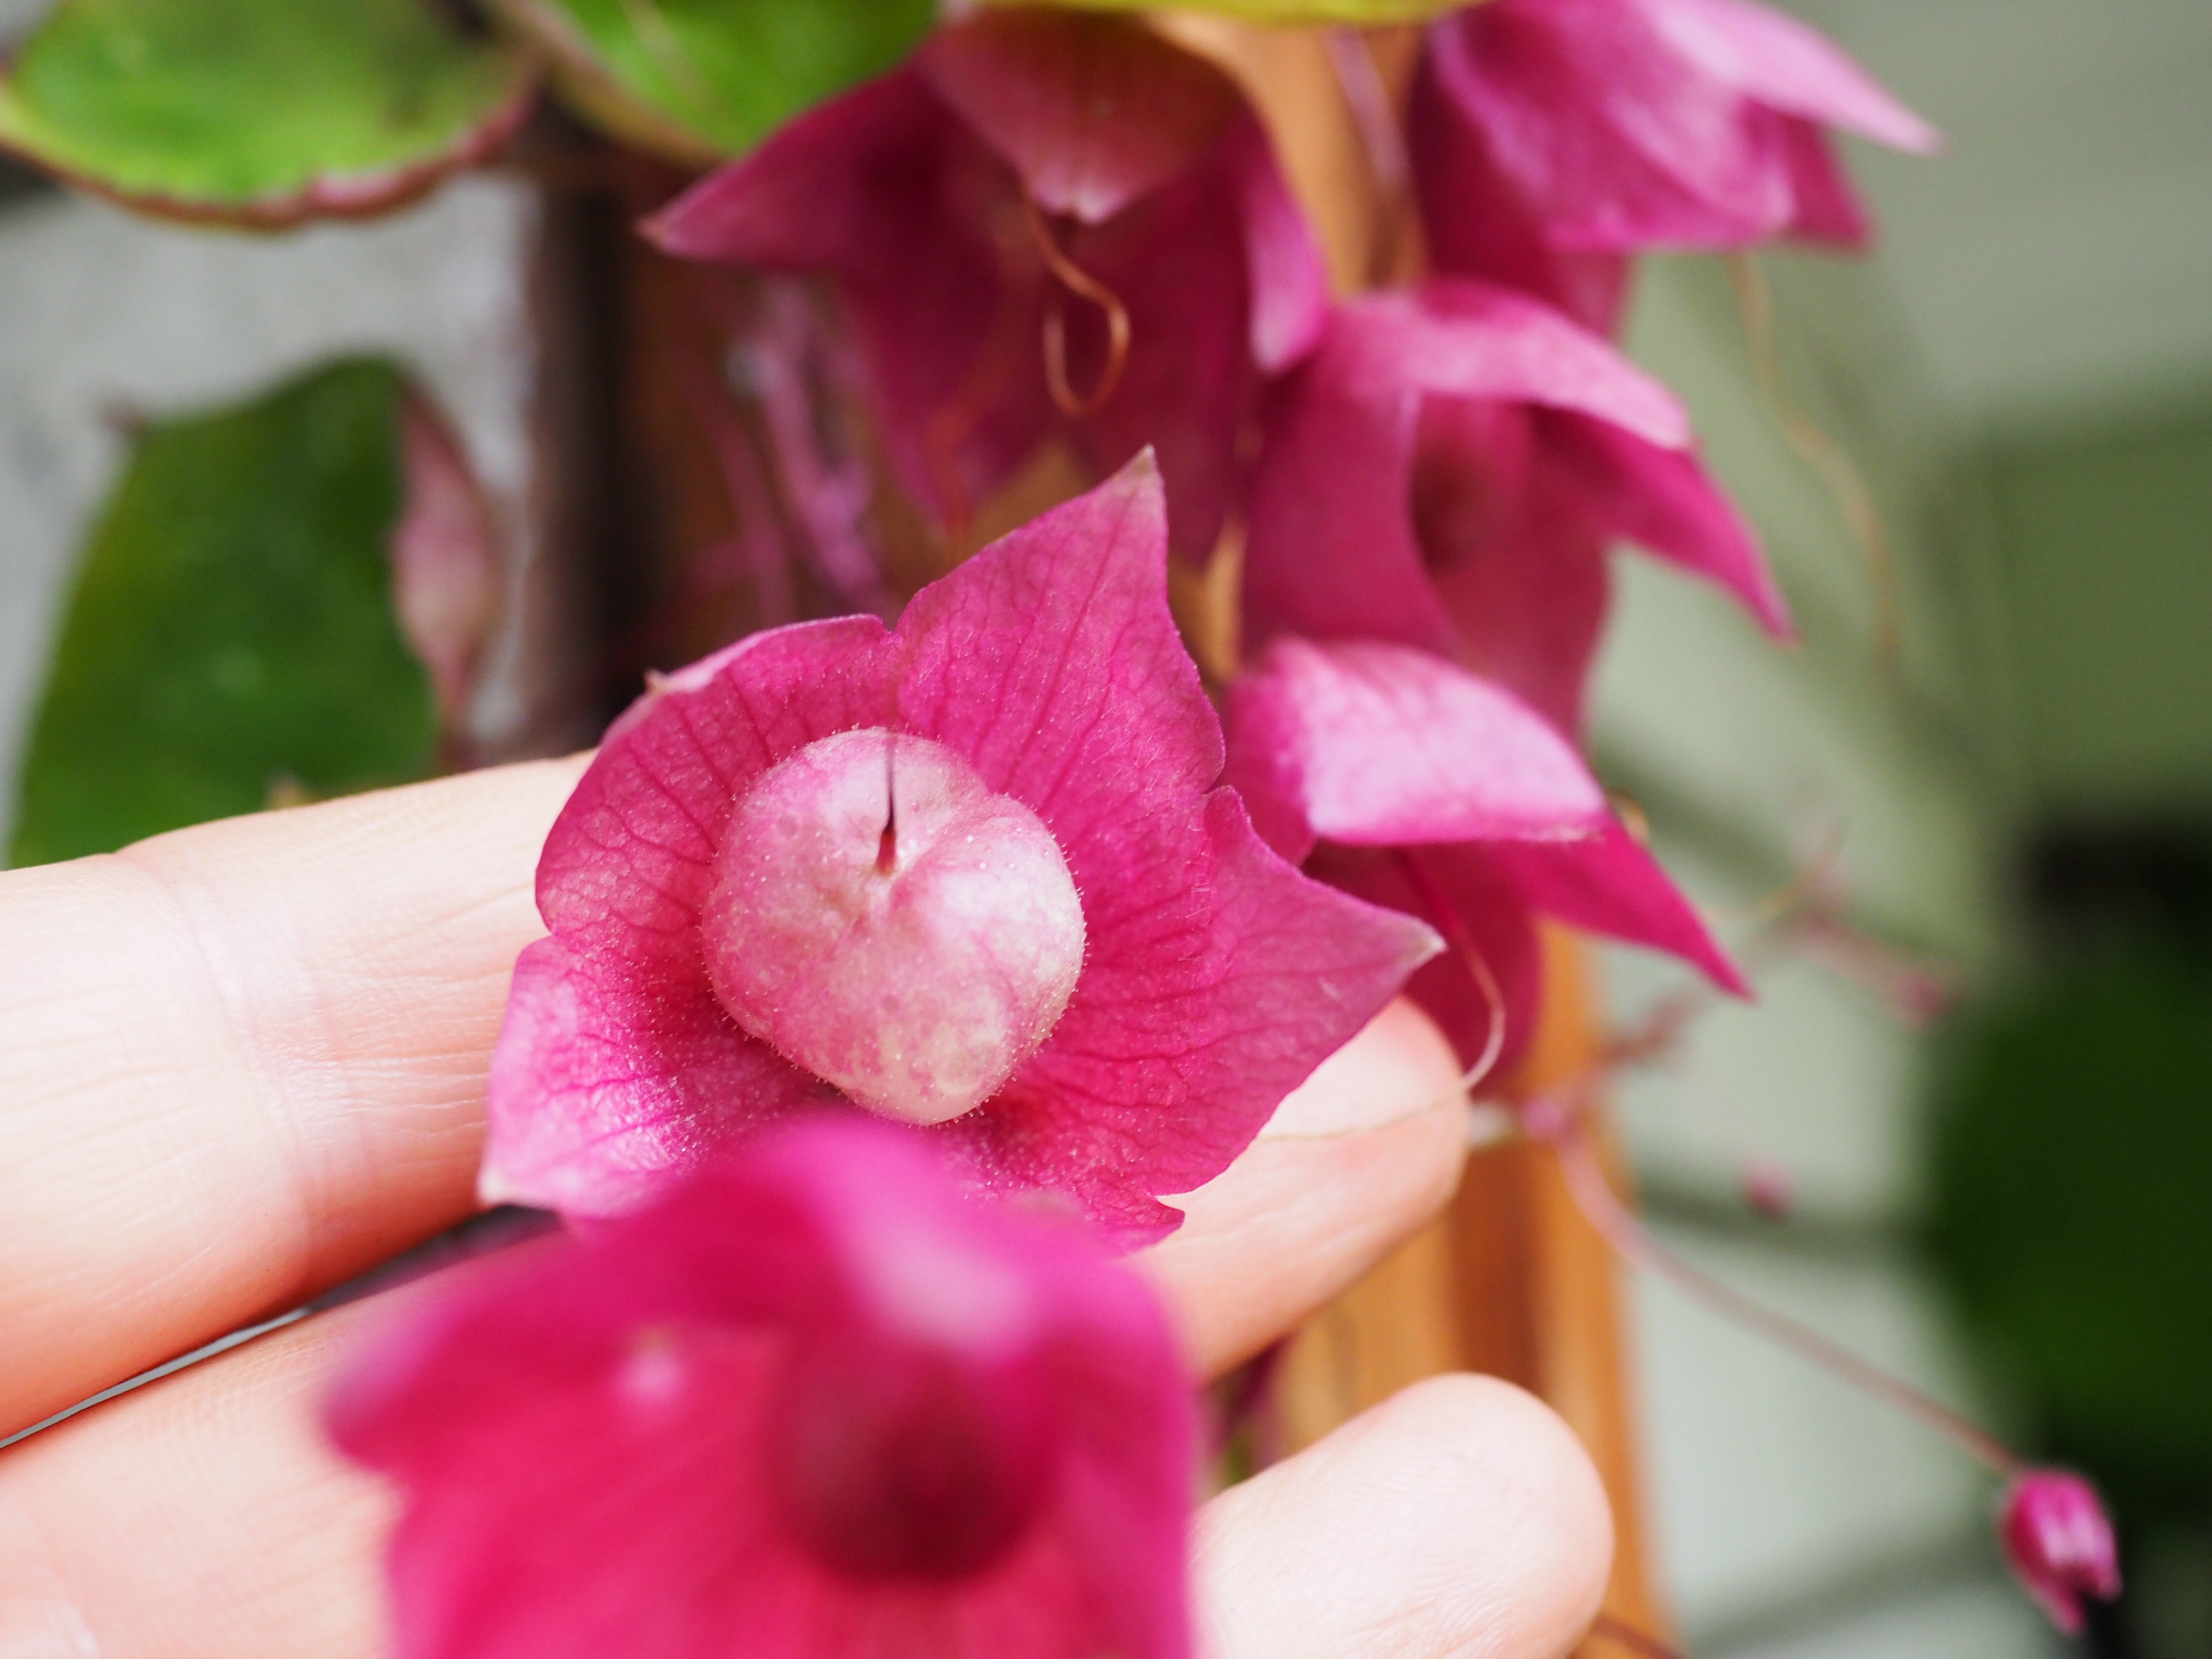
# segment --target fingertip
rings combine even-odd
[[[1455,1191],[1465,1156],[1467,1110],[1450,1047],[1427,1017],[1402,1000],[1390,1007],[1288,1098],[1261,1138],[1220,1177],[1176,1203],[1187,1215],[1180,1231],[1136,1259],[1170,1303],[1196,1367],[1210,1376],[1249,1358],[1304,1319],[1437,1214]]]
[[[1409,1387],[1303,1453],[1218,1498],[1202,1512],[1197,1533],[1197,1587],[1206,1659],[1322,1659],[1352,1651],[1399,1659],[1559,1659],[1579,1642],[1600,1606],[1610,1566],[1613,1529],[1602,1485],[1587,1452],[1558,1415],[1527,1393],[1492,1378],[1455,1374]]]

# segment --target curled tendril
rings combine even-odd
[[[1126,370],[1133,330],[1127,309],[1115,292],[1074,263],[1058,245],[1033,198],[1024,198],[1030,236],[1050,272],[1061,286],[1097,307],[1105,319],[1109,336],[1107,360],[1096,384],[1087,394],[1076,393],[1067,377],[1065,315],[1058,302],[1048,301],[1043,321],[1044,368],[1048,391],[1057,408],[1072,420],[1096,414],[1111,398]]]
[[[1483,1051],[1460,1079],[1460,1090],[1470,1093],[1489,1077],[1502,1055],[1506,1036],[1507,1011],[1502,987],[1457,913],[1411,850],[1401,849],[1396,857],[1431,921],[1444,936],[1484,999],[1488,1022]]]

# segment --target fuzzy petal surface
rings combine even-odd
[[[904,489],[957,529],[1045,442],[1057,438],[1102,477],[1154,446],[1173,501],[1176,551],[1194,563],[1209,557],[1247,489],[1239,439],[1255,423],[1264,373],[1278,372],[1311,348],[1326,314],[1326,280],[1317,246],[1290,195],[1259,122],[1219,69],[1126,18],[994,8],[938,32],[908,67],[822,106],[685,194],[647,227],[659,244],[678,255],[768,270],[830,272],[859,343],[881,439]],[[1130,327],[1126,362],[1098,408],[1081,409],[1110,373],[1104,307],[1050,270],[1040,238],[1127,311]],[[1063,339],[1066,383],[1058,404],[1045,367],[1048,329]]]
[[[1224,780],[1237,787],[1272,844],[1287,857],[1303,858],[1316,837],[1346,845],[1379,847],[1528,838],[1559,840],[1596,834],[1612,821],[1604,793],[1575,750],[1555,729],[1514,696],[1434,654],[1370,641],[1325,645],[1285,637],[1230,689],[1227,710],[1231,763]]]
[[[1935,129],[1893,97],[1851,58],[1816,30],[1779,9],[1747,0],[1639,0],[1668,43],[1712,76],[1764,106],[1812,123],[1838,128],[1894,149],[1925,155],[1941,148],[1941,137]]]
[[[1629,260],[1622,254],[1578,252],[1555,246],[1547,240],[1541,218],[1493,162],[1480,131],[1463,113],[1447,84],[1445,67],[1458,49],[1455,37],[1441,34],[1417,63],[1406,117],[1410,167],[1432,266],[1438,272],[1484,280],[1539,298],[1602,335],[1613,336],[1620,325],[1629,286]]]
[[[1644,550],[1733,594],[1770,634],[1784,640],[1795,637],[1790,611],[1755,532],[1692,452],[1653,445],[1604,422],[1549,412],[1539,416],[1538,454],[1555,476],[1549,487],[1572,501],[1609,536],[1628,539]]]
[[[1224,71],[1126,17],[1039,9],[986,10],[932,35],[917,53],[919,70],[948,106],[1015,169],[1030,197],[1045,210],[1099,224],[1167,182],[1209,149],[1243,107],[1243,98]]]
[[[1419,922],[1359,905],[1299,875],[1258,840],[1232,793],[1215,788],[1224,758],[1220,726],[1167,609],[1165,493],[1148,455],[1106,483],[994,544],[915,597],[894,634],[870,617],[800,625],[757,636],[663,680],[617,724],[556,824],[540,866],[539,903],[554,936],[526,953],[494,1065],[486,1191],[592,1216],[629,1208],[658,1183],[781,1117],[819,1109],[836,1092],[743,1032],[715,994],[702,931],[734,802],[774,767],[821,739],[861,729],[890,729],[944,744],[986,789],[1035,813],[1081,900],[1082,966],[1064,1011],[998,1093],[934,1131],[979,1187],[1065,1191],[1131,1243],[1167,1231],[1177,1218],[1155,1199],[1202,1185],[1239,1152],[1283,1097],[1376,1012],[1437,942]]]
[[[1594,837],[1571,842],[1498,842],[1485,848],[1485,854],[1532,908],[1583,929],[1674,955],[1697,967],[1723,990],[1748,997],[1751,988],[1694,908],[1655,859],[1617,822]]]
[[[994,1102],[942,1130],[992,1179],[1065,1185],[1072,1176],[1088,1209],[1135,1238],[1164,1231],[1174,1216],[1146,1195],[1201,1185],[1240,1152],[1280,1098],[1376,1009],[1436,943],[1425,928],[1340,902],[1266,851],[1232,795],[1205,793],[1222,769],[1220,728],[1166,608],[1164,495],[1150,464],[1144,462],[990,549],[911,606],[900,632],[912,645],[900,702],[908,727],[967,753],[988,782],[1035,810],[1059,841],[1084,898],[1090,954],[1073,1001],[1052,1036]]]
[[[398,1481],[407,1503],[390,1555],[399,1659],[660,1659],[907,1653],[978,1659],[1183,1659],[1189,1650],[1182,1560],[1194,1450],[1188,1390],[1164,1316],[1148,1291],[1071,1226],[967,1201],[915,1136],[842,1117],[784,1132],[703,1171],[635,1216],[525,1248],[472,1270],[363,1352],[330,1401],[327,1421],[343,1449]],[[919,1433],[925,1467],[966,1481],[971,1502],[944,1517],[956,1529],[980,1508],[1004,1520],[963,1557],[925,1554],[912,1566],[857,1566],[843,1545],[884,1536],[929,1551],[945,1540],[917,1527],[941,1486],[902,1485],[897,1455]],[[884,1389],[919,1376],[933,1411],[885,1420]],[[810,1506],[826,1490],[869,1500],[828,1516]]]
[[[1498,0],[1443,21],[1431,32],[1425,102],[1417,99],[1413,165],[1443,268],[1531,287],[1595,321],[1607,320],[1547,263],[1553,257],[1625,254],[1656,247],[1738,247],[1785,234],[1858,243],[1865,227],[1842,175],[1826,155],[1821,127],[1833,125],[1901,149],[1926,151],[1936,135],[1824,38],[1789,16],[1746,0]],[[1468,218],[1498,196],[1511,199],[1503,233],[1471,229]]]
[[[1449,947],[1416,971],[1405,988],[1451,1041],[1462,1066],[1473,1066],[1486,1053],[1495,1031],[1500,1042],[1492,1077],[1510,1070],[1534,1036],[1544,989],[1543,960],[1534,912],[1479,846],[1386,850],[1342,848],[1323,845],[1308,866],[1314,873],[1364,901],[1443,923]],[[1468,960],[1471,954],[1503,996],[1496,1007]],[[1419,880],[1408,861],[1418,860]]]

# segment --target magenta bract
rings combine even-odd
[[[1432,26],[1409,109],[1409,151],[1431,256],[1437,270],[1501,283],[1544,298],[1607,332],[1617,323],[1629,254],[1647,249],[1732,248],[1784,236],[1856,248],[1869,240],[1869,222],[1831,145],[1829,126],[1910,151],[1932,149],[1938,137],[1828,41],[1795,18],[1744,0],[1489,0]]]
[[[1279,639],[1231,689],[1228,700],[1229,779],[1250,804],[1254,821],[1278,850],[1349,891],[1435,922],[1458,949],[1419,970],[1408,985],[1471,1064],[1488,1046],[1495,1019],[1504,1019],[1501,1064],[1510,1064],[1532,1034],[1542,984],[1534,917],[1547,915],[1590,932],[1679,955],[1732,993],[1747,991],[1741,975],[1661,867],[1618,823],[1571,744],[1516,697],[1433,655],[1391,643]],[[1504,999],[1495,1009],[1463,952],[1477,957]]]
[[[2035,1469],[2016,1477],[2005,1494],[1999,1530],[2008,1563],[2025,1588],[2061,1631],[2075,1635],[2084,1627],[2083,1597],[2110,1601],[2120,1594],[2121,1578],[2116,1536],[2094,1486],[2080,1476],[2062,1469]]]
[[[1586,676],[1609,601],[1607,548],[1621,538],[1734,593],[1772,633],[1788,635],[1789,614],[1754,534],[1696,459],[1686,416],[1673,396],[1599,337],[1544,304],[1490,285],[1446,277],[1410,292],[1371,295],[1338,307],[1317,349],[1273,393],[1253,491],[1245,593],[1249,637],[1389,638],[1457,658],[1517,692],[1566,731],[1579,730]]]
[[[1183,1551],[1195,1455],[1190,1392],[1162,1310],[1136,1276],[1110,1263],[1076,1223],[966,1199],[918,1136],[851,1115],[787,1130],[701,1172],[641,1212],[482,1265],[363,1352],[331,1400],[327,1419],[342,1448],[398,1481],[407,1503],[389,1559],[400,1659],[690,1659],[927,1653],[947,1659],[1182,1659],[1188,1650]]]
[[[1320,257],[1251,111],[1224,73],[1128,19],[994,9],[934,34],[909,65],[811,112],[680,198],[647,228],[672,253],[758,269],[830,274],[865,354],[882,438],[905,489],[956,525],[1049,439],[1102,474],[1153,445],[1170,491],[1176,551],[1195,560],[1210,555],[1244,483],[1238,436],[1251,423],[1263,374],[1290,363],[1312,343],[1327,304]],[[1126,313],[1126,350],[1111,346],[1110,305]]]
[[[552,934],[524,951],[492,1068],[484,1193],[585,1215],[618,1212],[720,1144],[790,1115],[854,1102],[934,1128],[941,1150],[981,1186],[1059,1189],[1131,1240],[1162,1234],[1179,1219],[1156,1196],[1192,1190],[1226,1167],[1288,1091],[1371,1017],[1438,943],[1428,929],[1307,880],[1267,848],[1220,775],[1221,730],[1167,610],[1163,491],[1148,459],[1000,542],[915,597],[895,631],[870,617],[803,624],[756,635],[664,681],[617,722],[550,834],[538,873],[538,903]]]

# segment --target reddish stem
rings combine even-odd
[[[2016,1454],[1972,1421],[1818,1333],[1712,1278],[1660,1243],[1622,1204],[1598,1163],[1580,1115],[1561,1109],[1554,1101],[1553,1114],[1530,1113],[1526,1118],[1531,1134],[1553,1145],[1578,1209],[1623,1260],[1672,1283],[1711,1309],[1840,1376],[1952,1440],[2006,1479],[2019,1476],[2026,1467]]]

